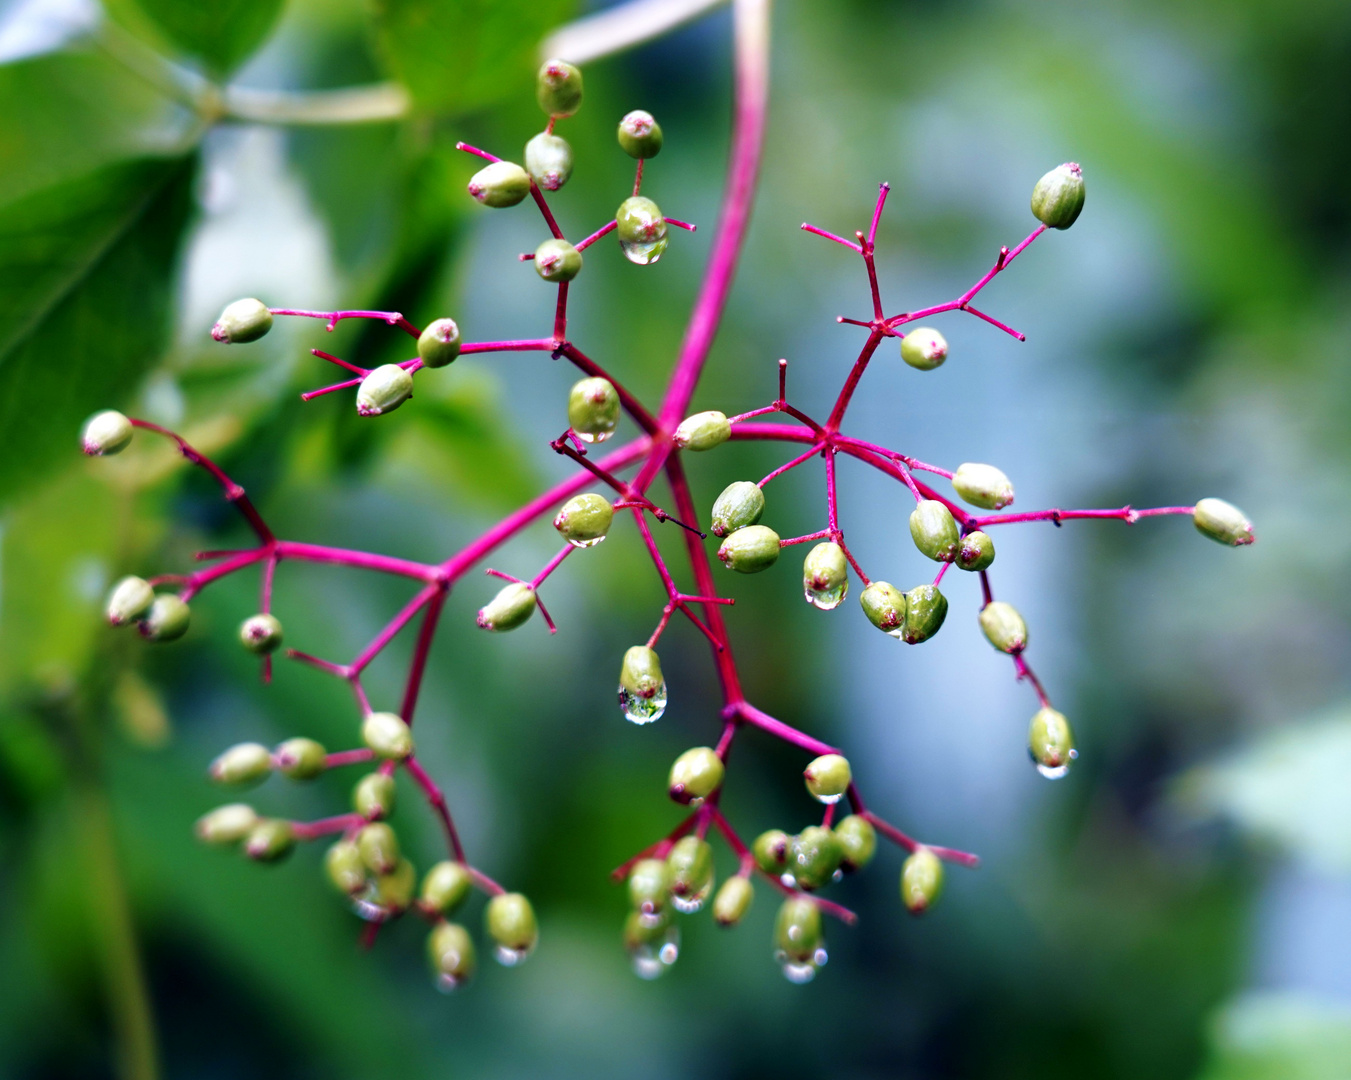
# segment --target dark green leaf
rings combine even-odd
[[[203,61],[216,74],[228,73],[246,60],[270,33],[284,5],[284,0],[105,0],[105,5],[118,21],[154,44],[186,53]]]

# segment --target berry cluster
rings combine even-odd
[[[190,599],[211,583],[252,565],[261,568],[261,609],[240,626],[241,645],[261,657],[264,680],[283,641],[283,626],[270,607],[277,565],[289,560],[356,566],[420,583],[411,600],[353,661],[338,664],[288,647],[282,654],[346,680],[361,712],[360,746],[333,752],[303,736],[271,749],[252,741],[228,748],[208,769],[213,782],[238,787],[257,785],[275,772],[298,782],[349,764],[373,767],[354,784],[352,811],[309,823],[263,817],[245,803],[224,804],[197,822],[203,841],[237,846],[252,860],[279,861],[300,842],[336,836],[324,862],[327,875],[374,937],[380,924],[411,912],[431,922],[430,957],[438,985],[450,989],[470,978],[476,964],[473,938],[452,916],[475,888],[488,895],[484,921],[498,960],[513,965],[526,957],[539,937],[535,915],[526,897],[506,890],[469,863],[443,793],[418,761],[412,723],[434,633],[454,584],[507,539],[549,515],[564,544],[529,580],[487,569],[508,583],[476,613],[478,627],[500,633],[523,626],[536,611],[555,630],[538,592],[571,555],[604,542],[620,510],[631,516],[668,598],[651,638],[628,649],[619,667],[618,699],[625,718],[640,725],[661,719],[669,697],[656,646],[673,615],[680,613],[709,639],[724,699],[717,745],[688,749],[671,765],[667,794],[690,811],[671,832],[615,870],[632,903],[622,937],[639,975],[655,977],[676,958],[679,938],[671,912],[696,912],[709,901],[717,923],[735,926],[751,906],[756,873],[783,895],[774,930],[774,952],[790,980],[807,981],[825,960],[822,914],[853,922],[853,912],[819,895],[823,888],[873,861],[879,834],[905,851],[899,889],[905,908],[918,914],[938,900],[946,860],[973,867],[975,856],[913,839],[866,807],[848,761],[837,749],[770,716],[746,700],[720,611],[734,599],[720,595],[680,456],[740,440],[776,440],[801,450],[761,480],[731,483],[712,503],[709,520],[719,562],[738,574],[766,572],[791,545],[812,544],[803,561],[803,595],[818,610],[836,609],[857,577],[863,614],[879,630],[913,646],[940,632],[950,607],[940,585],[952,565],[980,579],[979,626],[1035,690],[1040,706],[1029,726],[1029,752],[1044,776],[1063,777],[1076,755],[1070,727],[1027,664],[1028,629],[1016,609],[992,594],[993,526],[1018,522],[1189,515],[1203,534],[1232,546],[1253,542],[1251,526],[1235,507],[1211,498],[1189,507],[1000,513],[1014,501],[1014,486],[998,467],[968,462],[951,471],[841,432],[849,403],[877,348],[897,337],[901,360],[920,371],[933,371],[948,359],[948,343],[934,327],[901,328],[942,313],[963,310],[1022,340],[1021,334],[972,306],[973,298],[1048,228],[1070,228],[1084,205],[1084,179],[1078,164],[1060,165],[1037,182],[1030,202],[1039,226],[955,301],[886,316],[874,262],[876,232],[889,189],[882,184],[869,229],[851,240],[803,225],[862,256],[871,290],[872,317],[842,320],[869,333],[826,421],[819,422],[786,400],[786,360],[779,361],[779,395],[771,404],[746,413],[687,412],[735,268],[759,158],[765,88],[752,63],[741,82],[729,191],[703,291],[660,409],[650,411],[567,337],[567,290],[583,269],[583,251],[614,230],[626,260],[650,267],[668,247],[668,226],[690,229],[641,194],[644,163],[662,150],[662,130],[649,113],[634,110],[618,122],[618,144],[637,164],[633,190],[610,221],[575,245],[564,236],[544,196],[564,188],[573,170],[573,151],[554,128],[582,106],[582,73],[564,61],[548,61],[536,86],[549,125],[525,144],[524,167],[462,143],[459,148],[486,161],[467,188],[484,207],[507,208],[533,198],[551,234],[526,260],[558,292],[553,334],[528,340],[463,342],[457,322],[441,317],[421,330],[395,311],[291,311],[246,298],[227,306],[211,333],[218,342],[238,344],[262,338],[278,315],[383,321],[416,339],[415,357],[368,371],[318,349],[311,351],[354,377],[304,394],[305,399],[352,388],[362,417],[384,416],[412,398],[416,379],[476,352],[533,351],[568,360],[583,373],[566,400],[568,427],[549,445],[581,467],[576,475],[517,510],[448,560],[437,565],[277,538],[236,483],[180,437],[148,422],[105,411],[88,420],[82,439],[86,454],[116,454],[140,427],[163,435],[217,480],[258,537],[256,547],[199,554],[210,566],[188,575],[122,579],[111,592],[106,613],[113,626],[136,625],[148,641],[168,642],[188,631]],[[939,565],[934,578],[904,591],[867,575],[850,550],[839,522],[835,469],[841,456],[861,461],[896,479],[916,500],[909,529],[917,550]],[[747,845],[720,809],[730,745],[745,726],[757,727],[812,756],[801,775],[824,815],[794,834],[771,828]],[[815,457],[825,461],[825,528],[787,540],[762,522],[769,482]],[[450,857],[418,876],[392,826],[395,771],[411,776],[444,826]],[[397,634],[421,618],[399,712],[373,709],[362,683],[363,671]],[[694,592],[678,588],[651,524],[674,523],[689,560]],[[725,839],[738,868],[716,891],[710,832]],[[625,412],[639,429],[638,437],[596,461],[591,452],[614,435]],[[991,513],[974,515],[918,478],[921,472],[945,478],[962,503]],[[664,476],[674,514],[652,501],[652,485]],[[853,812],[834,819],[845,798]],[[793,423],[760,420],[775,412]]]

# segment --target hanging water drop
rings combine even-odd
[[[640,242],[620,241],[620,247],[625,257],[632,263],[642,266],[654,264],[661,258],[667,248],[668,240],[665,236],[658,240],[647,242]]]
[[[499,944],[494,947],[494,957],[502,966],[513,967],[523,963],[532,951],[528,948],[514,948]]]
[[[664,713],[668,702],[667,686],[664,679],[650,696],[631,692],[621,684],[618,689],[618,701],[626,719],[640,725],[651,723],[660,719]]]

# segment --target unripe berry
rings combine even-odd
[[[211,332],[214,340],[227,344],[252,342],[264,336],[272,327],[274,317],[266,305],[253,297],[236,301],[226,306]]]
[[[916,644],[924,641],[936,634],[944,623],[948,609],[948,602],[939,589],[930,583],[913,588],[906,595],[906,614],[905,625],[901,637],[907,644]]]
[[[755,483],[747,481],[736,481],[726,487],[713,503],[710,531],[720,539],[737,530],[758,523],[764,511],[765,499],[762,489]]]
[[[1011,654],[1017,654],[1027,647],[1028,637],[1026,625],[1018,611],[1010,604],[999,601],[993,601],[985,605],[979,615],[980,625],[987,639],[998,650]]]
[[[690,415],[681,422],[674,433],[673,438],[674,445],[678,448],[694,451],[705,451],[716,447],[729,440],[731,432],[730,423],[726,415],[719,411],[711,410]]]
[[[568,405],[568,418],[571,429],[585,442],[602,442],[609,438],[616,428],[620,413],[621,403],[616,389],[607,379],[600,377],[592,377],[579,380],[570,390]]]
[[[173,594],[159,594],[154,599],[150,608],[139,621],[138,628],[143,638],[148,641],[160,643],[170,642],[181,637],[187,632],[190,621],[189,605]]]
[[[475,173],[468,183],[467,190],[476,201],[491,208],[505,208],[519,204],[530,194],[530,175],[519,165],[506,161],[497,161],[489,164]]]
[[[271,772],[273,765],[270,753],[266,747],[256,742],[246,742],[230,747],[218,756],[210,765],[208,771],[210,779],[217,783],[238,786],[253,786],[263,781]]]
[[[708,842],[689,834],[677,841],[668,854],[667,861],[671,876],[672,901],[677,910],[687,913],[699,910],[712,890],[713,876],[712,849]]]
[[[662,148],[663,140],[662,130],[651,114],[643,110],[632,110],[619,121],[617,136],[620,147],[631,157],[638,159],[655,158]]]
[[[671,873],[666,861],[659,859],[643,859],[633,866],[627,884],[629,900],[635,910],[645,915],[655,915],[664,909],[670,896]]]
[[[812,900],[802,897],[789,897],[781,904],[776,918],[774,938],[776,949],[789,959],[801,963],[809,963],[813,961],[822,941],[822,921],[819,907]]]
[[[384,364],[371,371],[359,385],[356,398],[358,414],[364,417],[384,415],[395,410],[411,397],[413,389],[413,378],[409,372],[397,364]]]
[[[285,741],[277,747],[274,754],[276,765],[279,771],[289,778],[299,780],[307,780],[321,775],[326,769],[326,750],[321,744],[310,738],[296,737]]]
[[[553,525],[567,541],[576,547],[583,548],[595,546],[605,539],[613,519],[613,507],[609,500],[596,493],[585,493],[573,497],[566,502],[554,519]]]
[[[401,760],[411,755],[414,750],[413,738],[408,724],[398,715],[387,712],[373,712],[364,719],[361,731],[363,742],[379,757],[394,760]]]
[[[574,115],[580,108],[583,92],[583,80],[581,71],[571,63],[556,58],[547,60],[537,72],[537,100],[542,110],[551,117],[566,117]]]
[[[860,595],[860,602],[865,615],[874,626],[886,633],[899,639],[904,632],[906,615],[906,595],[886,581],[873,581]]]
[[[851,766],[846,758],[838,754],[825,754],[817,757],[809,763],[803,774],[806,787],[810,794],[820,802],[828,805],[839,801],[847,790],[852,780]]]
[[[445,860],[434,865],[427,873],[423,880],[420,898],[426,907],[443,915],[450,915],[464,902],[472,888],[472,877],[464,864],[457,861]]]
[[[239,639],[246,649],[256,654],[263,655],[274,652],[283,641],[283,626],[276,617],[267,613],[261,613],[250,617],[241,624],[239,631]]]
[[[727,880],[718,891],[714,899],[712,910],[714,920],[725,928],[737,925],[749,910],[754,898],[754,890],[750,881],[744,876],[736,875]]]
[[[356,840],[363,863],[371,873],[379,875],[391,873],[398,864],[401,857],[400,846],[395,832],[389,825],[382,822],[376,822],[364,825],[358,833]]]
[[[119,453],[129,445],[134,435],[134,428],[129,419],[122,413],[112,410],[106,410],[94,414],[86,421],[81,434],[81,447],[84,454],[92,456],[111,455]]]
[[[876,833],[874,827],[867,819],[857,815],[850,815],[837,822],[833,830],[841,848],[842,854],[841,868],[848,872],[859,870],[866,866],[874,856],[876,848]]]
[[[676,759],[671,768],[668,781],[668,793],[673,800],[683,804],[707,797],[719,788],[724,778],[725,768],[723,761],[711,747],[695,747],[684,752]]]
[[[1035,216],[1047,226],[1058,229],[1068,229],[1075,221],[1083,208],[1085,197],[1085,188],[1082,170],[1077,163],[1070,162],[1061,165],[1044,175],[1036,184],[1031,199],[1031,209]]]
[[[415,866],[407,858],[401,859],[393,871],[377,877],[375,899],[380,906],[390,911],[401,911],[406,909],[412,901],[417,886],[417,876]]]
[[[824,826],[809,826],[792,839],[789,850],[788,870],[793,876],[799,888],[810,891],[820,888],[831,882],[843,859],[843,849],[832,831]]]
[[[243,850],[248,857],[256,861],[269,862],[277,861],[289,855],[294,848],[296,840],[291,823],[280,819],[263,819],[258,822],[249,833],[244,842]]]
[[[900,879],[900,893],[904,904],[911,913],[919,915],[936,902],[942,891],[944,872],[941,860],[930,849],[920,846],[904,861]]]
[[[461,348],[461,336],[457,323],[449,317],[436,319],[423,330],[418,339],[417,352],[424,365],[430,368],[439,368],[449,365],[459,356]]]
[[[632,196],[624,201],[616,211],[617,233],[623,253],[628,260],[639,265],[647,265],[658,261],[668,246],[667,225],[660,209],[652,200],[642,196]]]
[[[438,988],[447,993],[469,981],[476,969],[476,956],[472,939],[464,927],[456,923],[444,922],[434,926],[428,940],[428,949]]]
[[[922,370],[931,370],[940,366],[945,362],[948,352],[948,345],[944,337],[938,330],[928,327],[918,327],[904,335],[901,341],[900,349],[903,360],[912,367]]]
[[[258,822],[258,816],[251,806],[241,803],[233,803],[218,807],[199,818],[195,826],[195,832],[199,839],[207,843],[216,844],[230,844],[238,842],[246,836]]]
[[[503,587],[486,606],[480,609],[477,615],[477,624],[480,628],[491,631],[510,631],[524,624],[532,616],[538,605],[535,591],[528,583],[514,582]]]
[[[498,944],[494,954],[500,962],[509,966],[521,962],[537,944],[539,934],[536,917],[529,900],[521,893],[505,893],[493,897],[488,903],[485,910],[485,924],[488,934]]]
[[[1047,778],[1056,779],[1063,777],[1079,754],[1074,746],[1072,731],[1065,716],[1050,707],[1043,707],[1033,716],[1029,730],[1029,752],[1040,773]]]
[[[365,818],[373,820],[388,817],[392,812],[394,806],[396,787],[393,777],[379,772],[366,774],[353,788],[353,805],[356,812]]]
[[[106,607],[107,619],[112,626],[117,627],[126,625],[139,619],[147,613],[155,598],[153,588],[143,579],[133,576],[126,576],[114,586],[109,595]]]
[[[1206,498],[1199,501],[1194,508],[1194,523],[1201,533],[1221,543],[1233,546],[1241,546],[1253,543],[1255,539],[1251,523],[1239,509],[1228,502],[1215,498]]]
[[[919,500],[909,519],[910,531],[916,547],[927,557],[936,561],[949,562],[955,558],[960,539],[959,529],[953,516],[946,506],[936,500]]]
[[[1014,488],[1007,476],[999,469],[991,465],[975,463],[962,463],[952,477],[953,487],[964,501],[972,505],[988,509],[1001,509],[1014,503]]]
[[[678,931],[671,923],[670,912],[663,912],[648,917],[637,911],[631,911],[626,918],[622,933],[622,939],[625,949],[635,956],[635,969],[640,976],[651,979],[660,974],[662,969],[676,958],[679,938]],[[654,946],[670,942],[671,946],[668,950],[669,959],[659,959]],[[639,967],[638,960],[640,956],[644,963]]]
[[[573,244],[563,239],[552,238],[544,241],[537,248],[533,260],[536,271],[543,280],[552,283],[562,283],[572,281],[583,267],[583,257]]]
[[[958,567],[966,571],[978,572],[987,568],[993,563],[995,556],[995,548],[991,537],[983,531],[977,530],[964,536],[959,545],[955,562]]]
[[[527,171],[541,188],[551,192],[559,190],[569,179],[573,171],[574,157],[572,149],[566,140],[554,134],[541,132],[527,142],[524,152],[524,164]]]
[[[804,593],[806,601],[821,610],[832,610],[844,600],[848,591],[848,564],[846,556],[841,546],[830,541],[815,544],[804,559],[803,572]]]
[[[661,671],[658,654],[648,646],[633,646],[626,651],[621,668],[618,691],[619,702],[627,719],[640,724],[656,721],[663,715],[668,700],[666,684]]]
[[[783,830],[771,829],[760,834],[752,844],[752,851],[758,867],[766,873],[778,876],[786,868],[791,839]]]
[[[364,890],[367,884],[367,869],[356,842],[348,839],[341,839],[332,845],[325,854],[325,871],[329,880],[340,893],[352,896]]]
[[[780,536],[773,530],[763,525],[752,525],[734,531],[725,538],[717,553],[717,557],[730,569],[744,574],[757,573],[769,568],[777,561],[781,549]]]

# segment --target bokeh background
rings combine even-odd
[[[311,846],[275,869],[193,843],[191,821],[219,800],[202,769],[229,742],[310,734],[336,748],[354,743],[354,708],[334,680],[284,663],[266,688],[232,637],[257,600],[252,577],[208,589],[184,642],[151,650],[101,625],[101,596],[118,574],[181,570],[194,552],[248,541],[211,486],[159,446],[89,463],[74,448],[81,419],[110,404],[182,429],[244,483],[279,534],[438,561],[563,471],[545,443],[561,428],[569,370],[534,354],[460,360],[389,421],[361,422],[341,395],[301,405],[297,392],[329,378],[312,345],[372,367],[407,350],[391,329],[288,321],[248,349],[215,347],[207,332],[222,304],[246,294],[283,306],[398,308],[418,322],[451,313],[473,340],[545,333],[553,295],[514,257],[543,238],[531,208],[488,213],[468,200],[459,137],[510,155],[541,125],[530,78],[545,33],[583,11],[561,0],[199,0],[9,0],[0,11],[0,1076],[149,1078],[144,1036],[152,1031],[165,1077],[1034,1077],[1320,1080],[1351,1075],[1351,606],[1348,593],[1351,6],[1338,0],[779,2],[774,19],[772,112],[761,192],[742,270],[696,406],[742,411],[770,401],[781,355],[798,405],[824,413],[862,338],[834,316],[866,313],[866,279],[849,252],[797,231],[803,219],[844,234],[865,225],[879,179],[895,186],[878,245],[889,311],[955,296],[1028,228],[1031,184],[1063,159],[1085,165],[1088,207],[1072,231],[1039,240],[986,294],[986,307],[1028,334],[1021,345],[974,319],[943,318],[953,355],[940,371],[917,373],[884,348],[852,413],[855,433],[941,464],[990,460],[1014,477],[1019,508],[1177,504],[1220,494],[1255,519],[1260,543],[1236,552],[1200,539],[1185,518],[1001,529],[995,588],[1029,618],[1033,664],[1077,729],[1082,759],[1066,781],[1042,781],[1023,750],[1033,697],[978,634],[976,582],[948,575],[953,611],[941,636],[913,650],[875,632],[850,603],[831,616],[802,604],[794,562],[722,585],[739,599],[729,619],[752,701],[848,750],[872,806],[923,838],[981,852],[979,871],[952,870],[943,903],[917,921],[898,903],[894,849],[833,892],[863,915],[857,929],[830,928],[830,963],[810,986],[790,986],[771,959],[769,891],[735,932],[686,916],[680,962],[652,984],[634,977],[617,938],[626,903],[606,872],[679,819],[661,790],[670,758],[716,734],[716,686],[702,638],[677,622],[663,641],[671,710],[650,729],[624,723],[612,695],[621,650],[650,633],[662,594],[630,528],[563,567],[545,594],[562,632],[484,636],[471,617],[495,586],[472,575],[450,600],[419,713],[421,755],[444,784],[475,862],[536,901],[544,939],[521,970],[486,963],[471,988],[444,998],[430,985],[420,925],[397,925],[366,955]],[[659,397],[704,263],[720,194],[729,122],[730,12],[721,8],[664,39],[587,66],[587,105],[566,127],[579,165],[554,208],[575,235],[609,218],[631,175],[611,132],[630,107],[653,110],[667,135],[644,190],[702,228],[645,270],[599,244],[574,290],[572,337],[649,400]],[[405,599],[404,586],[353,572],[283,565],[277,596],[289,643],[326,657],[352,656]],[[300,92],[384,81],[408,88],[414,107],[398,122],[312,127],[221,119],[211,85]],[[932,574],[905,534],[906,493],[848,462],[842,469],[843,525],[869,571],[908,586]],[[798,755],[748,731],[738,743],[724,805],[745,834],[809,823]],[[815,462],[771,486],[767,521],[787,536],[822,526],[821,474]],[[701,509],[732,479],[760,477],[778,462],[772,447],[733,445],[689,463]],[[271,781],[258,805],[308,819],[344,805],[350,776],[301,787]],[[558,544],[543,523],[490,560],[527,577]],[[437,830],[407,790],[398,822],[420,866],[439,856]],[[394,701],[408,643],[398,644],[367,685]]]

